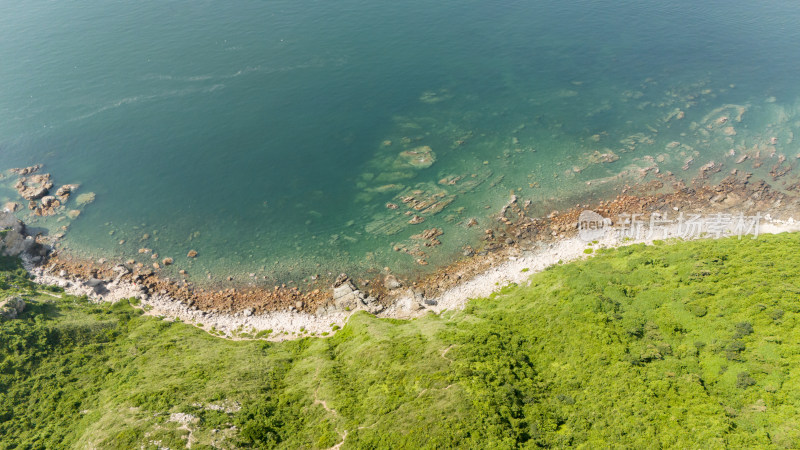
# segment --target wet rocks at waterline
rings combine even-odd
[[[346,275],[342,274],[336,281],[333,288],[333,301],[336,308],[340,310],[351,311],[362,309],[373,314],[377,314],[383,311],[384,307],[375,297],[369,296],[360,291]]]
[[[3,210],[0,214],[0,246],[3,255],[9,256],[29,258],[32,262],[37,263],[42,261],[49,251],[49,247],[38,242],[34,236],[28,234],[25,225],[10,213]]]

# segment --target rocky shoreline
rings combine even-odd
[[[328,288],[304,292],[295,287],[275,286],[272,290],[260,288],[236,288],[209,290],[195,286],[190,281],[161,278],[154,270],[131,264],[82,261],[61,255],[50,246],[46,237],[28,234],[24,225],[8,212],[2,214],[0,228],[8,230],[2,238],[6,254],[21,255],[36,282],[63,287],[70,294],[85,295],[94,301],[115,301],[135,297],[148,314],[195,324],[216,335],[234,338],[261,338],[281,340],[311,335],[328,335],[343,325],[352,314],[362,310],[380,317],[410,318],[462,307],[469,298],[485,296],[504,284],[522,282],[532,274],[560,261],[568,261],[587,256],[587,243],[577,237],[580,211],[588,209],[610,218],[626,214],[641,214],[644,222],[648,221],[651,214],[677,214],[681,212],[763,214],[767,217],[762,232],[799,231],[793,218],[800,210],[800,198],[791,187],[780,192],[764,181],[751,181],[751,175],[735,170],[716,185],[702,185],[709,170],[701,170],[701,175],[691,187],[669,175],[645,185],[624,188],[623,193],[614,199],[593,205],[579,205],[565,212],[554,211],[545,218],[528,217],[528,204],[521,204],[513,194],[497,216],[497,226],[486,230],[482,249],[465,249],[465,258],[418,280],[403,280],[388,272],[369,280],[356,281],[343,274]],[[600,240],[594,245],[608,247],[648,241],[644,239],[622,239],[611,236]],[[439,234],[434,230],[423,238],[433,241]]]

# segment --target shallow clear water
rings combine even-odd
[[[475,243],[513,191],[542,210],[584,198],[610,195],[619,183],[640,181],[633,174],[657,160],[661,170],[691,177],[706,160],[723,160],[728,149],[749,147],[779,135],[778,151],[794,157],[793,130],[798,127],[800,10],[794,2],[644,2],[470,1],[330,2],[262,1],[221,2],[176,0],[79,4],[67,2],[4,2],[0,31],[0,169],[42,162],[57,184],[77,183],[97,197],[76,220],[37,220],[55,229],[69,223],[65,244],[75,253],[147,260],[137,249],[147,247],[199,278],[252,272],[278,279],[300,278],[313,273],[367,271],[389,266],[401,271],[429,270],[460,254],[463,245]],[[447,206],[412,226],[401,198],[415,189]],[[416,264],[418,258],[393,249],[415,247],[410,236],[435,226],[444,229],[440,248],[421,248],[429,267]],[[730,104],[747,107],[731,136],[712,123],[718,116],[737,114],[734,107],[713,111]],[[620,156],[616,162],[598,162],[589,156],[596,150]],[[191,248],[201,253],[195,261],[184,258]],[[689,171],[680,170],[688,157],[696,158]],[[477,218],[480,227],[466,228],[469,218]],[[14,199],[14,193],[5,189],[0,200]]]

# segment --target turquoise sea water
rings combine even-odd
[[[151,261],[137,249],[147,247],[199,279],[254,273],[270,282],[343,271],[364,272],[390,266],[401,272],[428,270],[461,255],[463,245],[475,243],[513,191],[543,212],[584,199],[612,195],[621,183],[639,182],[638,169],[654,164],[689,178],[708,160],[723,161],[731,148],[740,153],[777,135],[777,151],[793,161],[800,148],[792,142],[800,97],[800,9],[796,2],[489,1],[397,2],[236,1],[3,2],[0,33],[0,169],[42,162],[57,184],[81,183],[80,193],[95,192],[96,198],[76,220],[36,219],[55,231],[68,224],[65,245],[76,254]],[[444,205],[423,215],[424,223],[411,225],[402,198],[411,195]],[[423,256],[394,251],[421,244],[409,237],[435,226],[444,229],[439,248],[420,247]],[[721,116],[730,116],[735,136],[713,122]],[[615,162],[598,162],[590,156],[596,151],[619,156]],[[14,199],[14,191],[1,190],[0,201]],[[191,248],[201,253],[195,261],[184,258]],[[688,171],[680,169],[688,158],[695,158]],[[480,226],[467,228],[469,218],[475,218]]]

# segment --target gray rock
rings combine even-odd
[[[412,297],[404,297],[398,304],[402,310],[410,312],[415,312],[423,309],[422,305]]]
[[[90,278],[86,283],[86,285],[93,288],[104,283],[104,281],[100,279],[94,278]]]
[[[381,304],[376,302],[377,303],[370,304],[367,310],[369,313],[373,314],[377,314],[381,312],[385,309],[385,306]]]
[[[118,265],[113,268],[113,272],[117,273],[117,279],[121,278],[123,276],[127,275],[131,273],[131,270],[127,267],[123,265]]]
[[[333,300],[337,309],[342,310],[353,310],[361,306],[364,296],[346,276],[343,273],[336,282],[333,289]]]
[[[3,239],[4,249],[4,253],[8,256],[19,256],[23,254],[29,254],[34,253],[34,248],[36,244],[35,240],[31,237],[27,237],[23,234],[13,229],[12,229],[7,232],[4,241]]]
[[[361,303],[362,294],[358,291],[354,291],[346,295],[339,297],[333,301],[337,309],[350,311],[359,308]]]
[[[107,281],[100,279],[93,278],[88,280],[85,284],[89,287],[91,287],[96,294],[101,296],[110,293],[106,286]]]
[[[17,256],[26,255],[32,258],[42,257],[46,256],[50,248],[37,243],[33,237],[26,235],[26,229],[24,224],[11,214],[7,212],[0,212],[0,231],[6,231],[4,238],[0,238],[0,242],[3,253],[8,256]],[[41,261],[42,258],[39,258],[33,262]]]
[[[12,214],[8,212],[0,211],[0,230],[13,230],[21,234],[24,230],[24,224],[20,221]]]
[[[351,294],[357,290],[351,281],[348,280],[342,284],[333,288],[333,299],[336,300],[343,297],[347,296]]]
[[[425,307],[424,301],[424,297],[422,293],[411,289],[407,289],[405,297],[401,301],[399,305],[403,310],[413,312],[419,311]]]
[[[402,284],[395,276],[391,275],[387,275],[384,281],[384,285],[386,289],[391,290],[397,289],[403,286],[402,285]]]
[[[422,304],[424,300],[424,295],[422,292],[411,289],[409,289],[408,292],[417,302]]]
[[[23,299],[16,296],[12,296],[0,301],[0,318],[8,319],[9,320],[17,318],[19,314],[23,312],[26,305]]]

